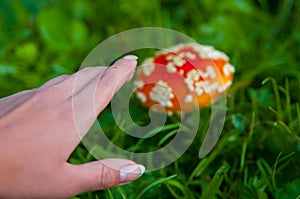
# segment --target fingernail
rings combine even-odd
[[[123,57],[123,59],[130,60],[136,60],[139,58],[137,56],[133,55],[127,55]]]
[[[120,184],[124,184],[132,181],[140,177],[145,171],[145,167],[143,165],[137,164],[133,164],[135,165],[129,165],[125,166],[120,169]]]

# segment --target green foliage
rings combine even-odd
[[[298,0],[273,1],[269,0],[201,0],[155,0],[151,1],[135,0],[131,1],[115,0],[99,0],[95,1],[75,0],[58,1],[48,0],[22,0],[18,1],[2,0],[0,7],[0,98],[22,90],[37,87],[51,78],[63,74],[71,74],[77,70],[87,53],[103,40],[119,32],[133,28],[148,26],[156,26],[170,28],[184,33],[201,43],[212,45],[228,54],[232,63],[236,68],[232,89],[227,93],[226,122],[220,139],[211,153],[203,159],[198,159],[198,153],[210,119],[210,109],[206,108],[201,110],[200,129],[195,140],[186,153],[175,162],[163,169],[145,173],[139,180],[124,186],[100,191],[84,193],[72,198],[192,198],[257,198],[261,199],[272,198],[299,198],[300,182],[300,94],[300,72],[299,67],[300,53],[300,4]],[[108,137],[121,148],[131,151],[152,151],[165,145],[175,136],[180,122],[176,116],[169,117],[166,126],[158,133],[156,128],[147,133],[156,135],[150,138],[136,139],[128,136],[117,127],[108,106],[98,118]],[[133,97],[130,109],[132,117],[141,125],[149,123],[148,112]],[[80,164],[94,159],[81,144],[75,150],[69,160],[72,164]],[[147,57],[152,55],[153,51],[137,52],[140,63]]]
[[[298,199],[300,197],[300,193],[299,189],[300,185],[300,180],[298,179],[294,181],[293,181],[290,183],[288,183],[281,188],[283,189],[278,189],[275,194],[275,198],[278,199],[283,199],[296,198]]]
[[[211,180],[206,187],[203,187],[203,191],[204,190],[202,194],[201,199],[209,199],[214,198],[224,178],[224,174],[226,174],[229,169],[230,168],[226,165],[223,165],[222,167],[218,169]]]
[[[70,51],[71,49],[84,47],[87,37],[88,33],[88,29],[84,23],[80,20],[72,19],[72,16],[67,15],[65,12],[61,12],[61,10],[56,8],[49,8],[38,15],[38,25],[40,33],[42,38],[45,42],[52,50],[57,51]],[[49,19],[55,21],[55,23],[49,23]],[[58,30],[59,27],[59,32]]]

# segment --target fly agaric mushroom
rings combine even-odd
[[[160,104],[169,114],[180,111],[191,111],[195,103],[199,108],[208,106],[213,102],[217,100],[221,95],[225,93],[232,83],[234,68],[229,62],[229,58],[224,53],[217,50],[210,46],[202,45],[195,43],[189,43],[187,44],[179,44],[166,50],[158,52],[155,57],[146,59],[139,70],[134,83],[136,95],[145,107],[150,107],[155,104]]]

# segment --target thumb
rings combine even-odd
[[[105,159],[84,164],[80,165],[71,165],[70,163],[68,170],[69,178],[74,184],[72,192],[76,194],[87,191],[95,190],[99,190],[111,187],[120,186],[128,183],[140,177],[145,171],[145,167],[134,162],[129,160],[123,159],[112,158],[110,159]]]

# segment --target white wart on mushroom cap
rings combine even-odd
[[[226,92],[232,83],[233,75],[235,71],[234,67],[229,63],[229,59],[227,55],[215,49],[211,46],[207,46],[194,43],[189,43],[187,44],[180,44],[163,51],[158,52],[155,57],[147,59],[142,65],[135,80],[135,89],[137,96],[146,107],[150,107],[155,104],[159,104],[169,113],[181,111],[191,111],[194,105],[201,107],[209,106],[213,102],[217,100],[220,96]]]

